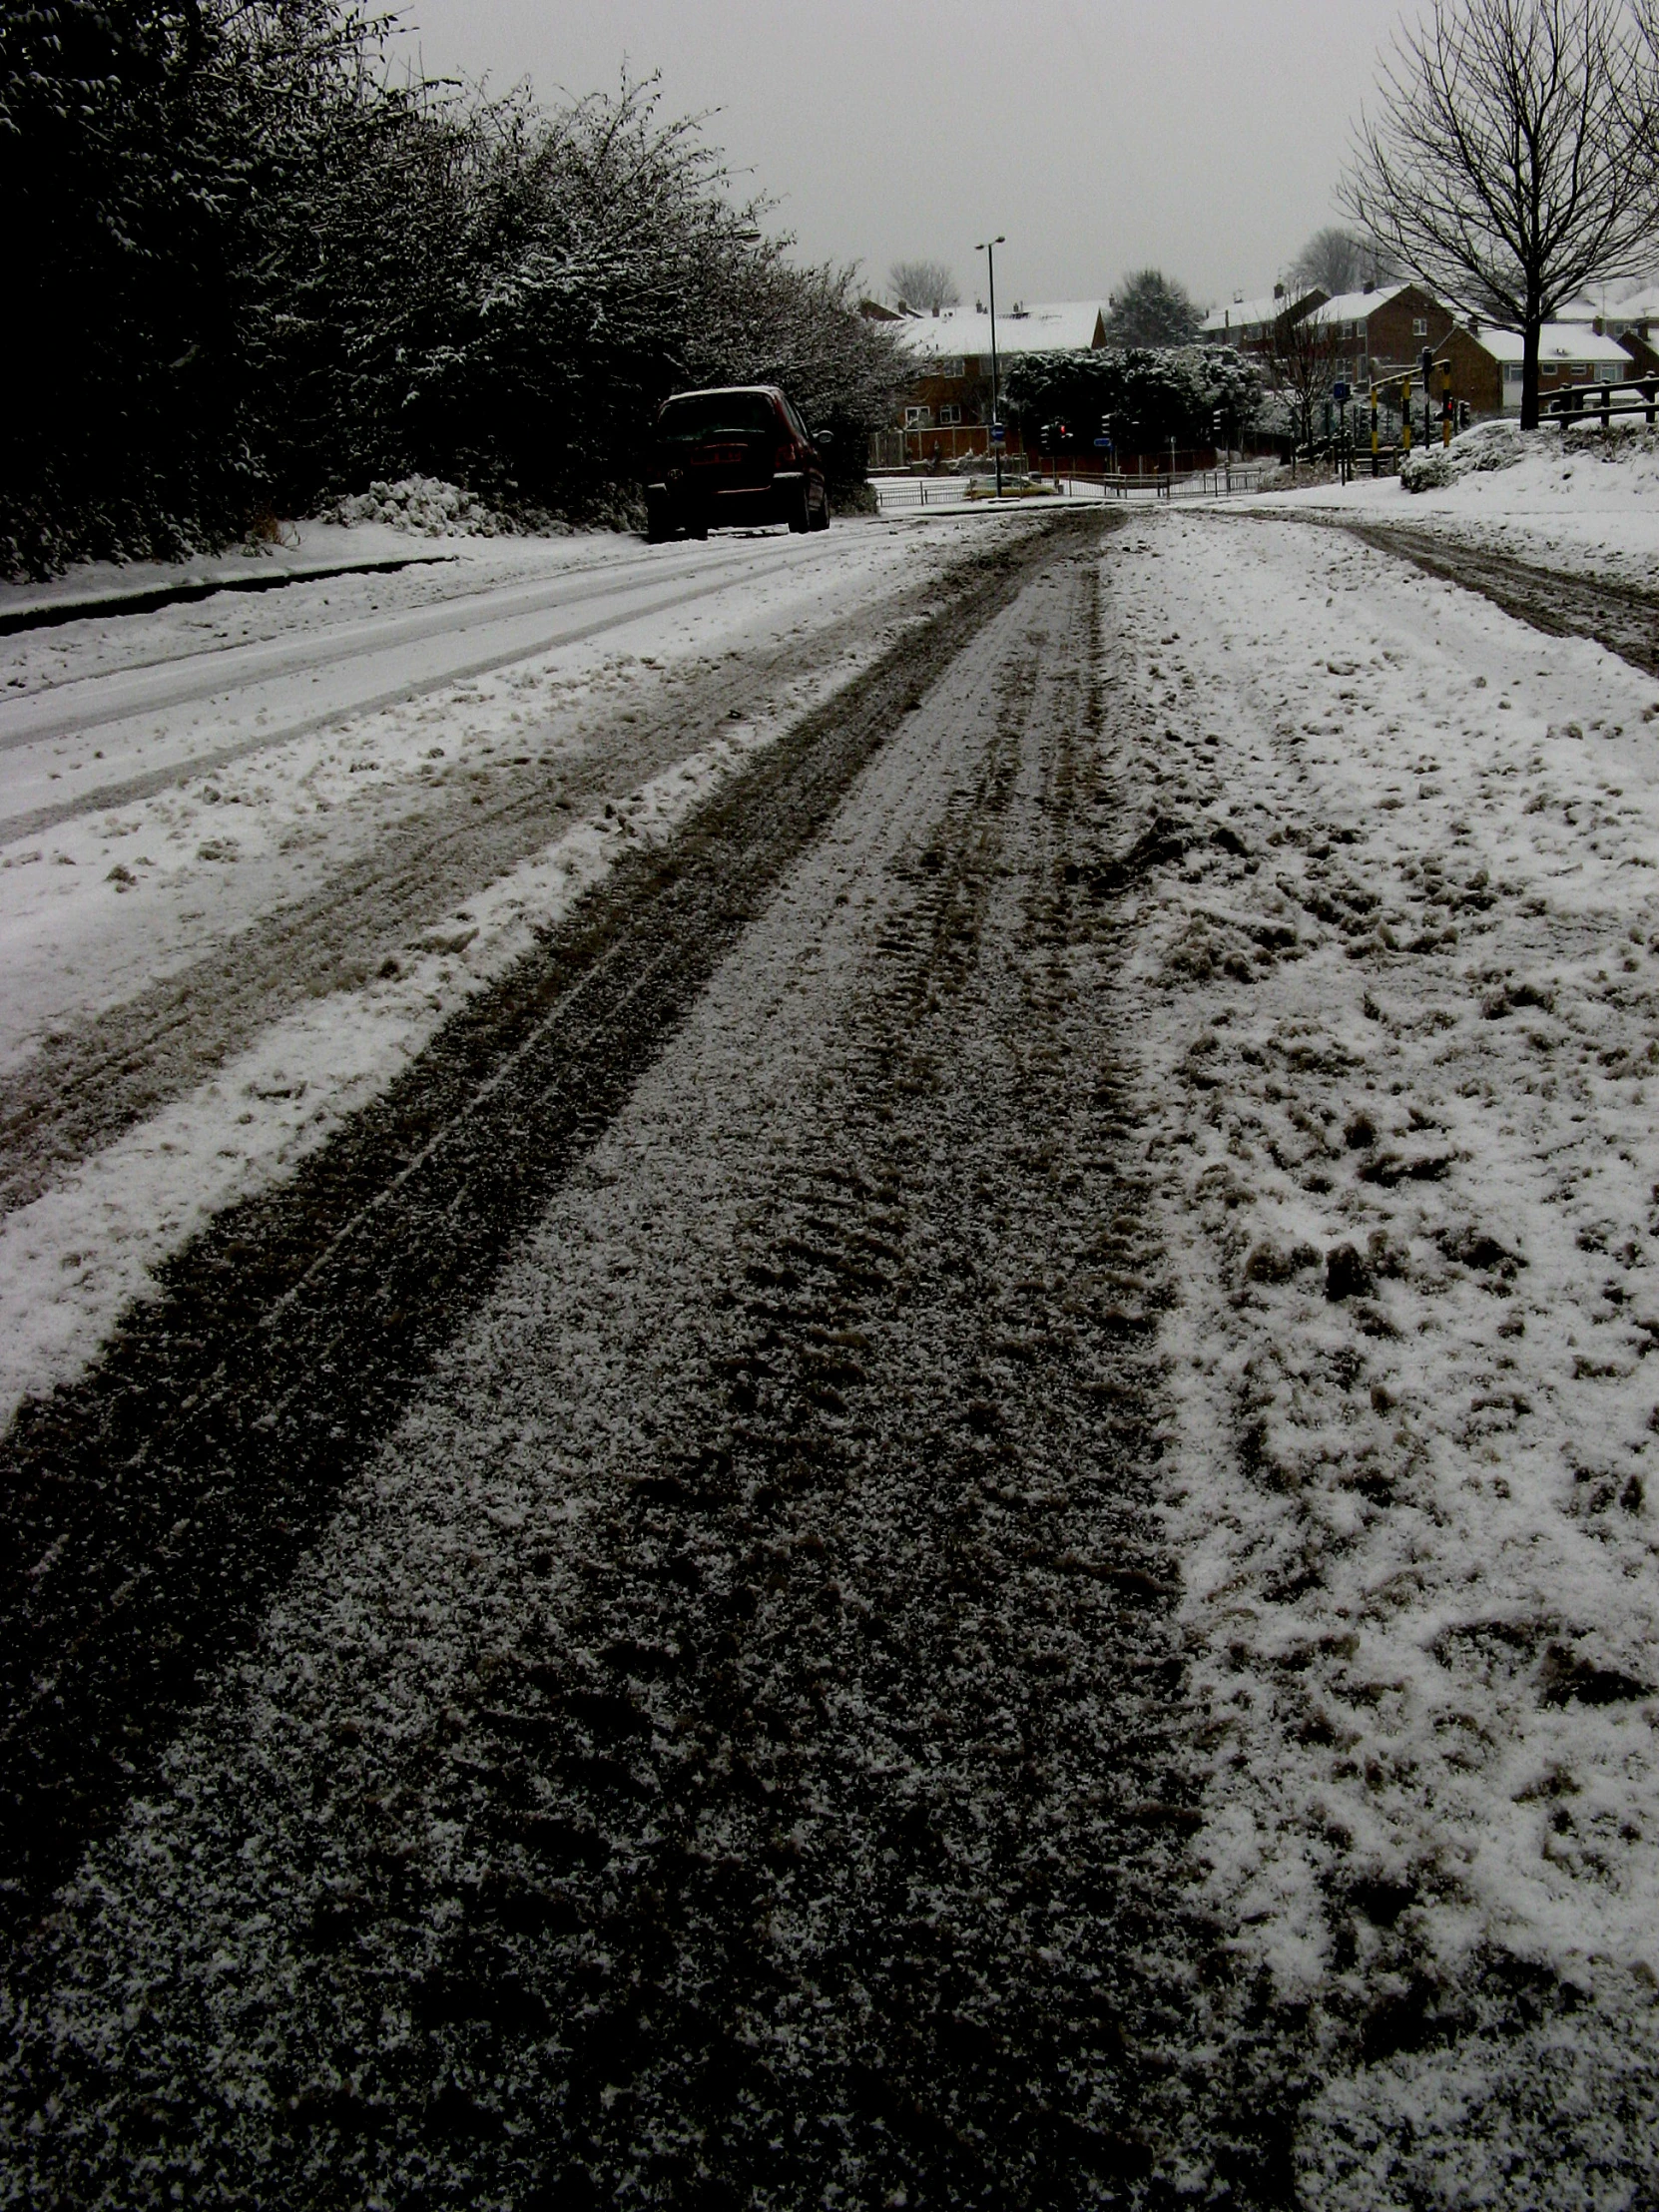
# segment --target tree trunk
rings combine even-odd
[[[1541,319],[1530,307],[1523,326],[1523,374],[1520,425],[1523,430],[1535,429],[1539,422],[1539,363]]]

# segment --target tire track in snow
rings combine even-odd
[[[791,565],[782,559],[765,563],[751,560],[726,564],[712,579],[636,601],[619,610],[549,632],[544,623],[530,636],[519,613],[519,634],[487,651],[414,677],[403,675],[377,690],[358,690],[322,710],[272,724],[255,704],[260,683],[295,683],[313,667],[302,647],[284,641],[279,672],[227,691],[221,670],[211,688],[200,677],[133,708],[107,707],[86,716],[60,716],[55,724],[4,734],[5,712],[0,709],[0,750],[19,750],[60,737],[131,725],[183,705],[233,701],[238,718],[253,717],[260,725],[255,734],[202,750],[180,753],[151,770],[76,789],[72,796],[0,819],[0,841],[15,842],[87,814],[130,806],[180,783],[347,722],[599,637],[656,615],[674,612]],[[314,657],[321,668],[391,653],[391,647],[378,639]],[[649,579],[632,578],[622,583],[565,595],[570,601],[641,593]],[[427,619],[413,643],[429,645],[453,629],[454,608],[444,608],[449,621],[440,623],[431,609],[416,610]],[[511,620],[488,611],[487,602],[478,627],[511,630]],[[83,680],[105,692],[118,686],[119,676]]]
[[[1444,535],[1391,523],[1322,517],[1286,517],[1349,532],[1374,548],[1403,558],[1430,576],[1487,598],[1506,613],[1549,635],[1587,637],[1646,673],[1659,676],[1659,596],[1643,590],[1562,570],[1552,570]]]
[[[1031,572],[1095,531],[1086,519],[967,562],[937,615],[765,756],[667,848],[624,867],[572,926],[454,1021],[402,1081],[279,1191],[235,1211],[165,1270],[163,1298],[135,1312],[94,1374],[23,1411],[2,1444],[5,1728],[0,1733],[0,1858],[9,1918],[25,1921],[148,1770],[211,1667],[240,1640],[332,1506],[345,1476],[392,1419],[570,1166],[597,1137],[796,855],[823,830],[852,778],[918,694]]]
[[[648,557],[608,565],[598,574],[560,575],[530,584],[512,582],[369,616],[354,615],[330,625],[270,639],[211,646],[42,683],[0,704],[0,750],[8,750],[214,700],[279,677],[301,675],[518,621],[557,614],[603,600],[669,589],[672,596],[630,611],[630,620],[791,564],[775,543],[700,561],[652,564]],[[490,661],[431,676],[429,684],[466,681],[500,664]],[[407,695],[398,692],[340,712],[366,712]],[[567,641],[564,632],[529,648],[524,658]],[[283,728],[264,733],[267,744],[300,733]]]
[[[14,2153],[44,2198],[91,2200],[109,2176],[134,2204],[162,2203],[176,2178],[228,2199],[257,2172],[260,2201],[987,2205],[1160,2202],[1196,2183],[1193,2088],[1173,2054],[1203,1935],[1175,1910],[1192,1810],[1155,1479],[1157,1256],[1145,1231],[1130,1055],[1112,1026],[1113,905],[1091,889],[1123,831],[1084,660],[1095,634],[1083,564],[1035,582],[974,650],[977,695],[953,675],[766,911],[618,1131],[503,1280],[494,1309],[447,1367],[258,1662],[253,1726],[233,1690],[144,1823],[140,1848],[96,1865],[24,1977],[34,2014],[8,2104],[72,2070],[72,2092]],[[1207,2166],[1239,2202],[1273,2201],[1285,2184],[1261,2110]],[[156,1993],[150,2012],[117,2012],[135,1978]]]
[[[408,817],[384,830],[370,849],[334,868],[313,895],[285,904],[119,1006],[59,1027],[15,1072],[0,1078],[0,1218],[31,1202],[72,1167],[185,1093],[284,1014],[312,999],[362,986],[388,954],[562,834],[583,812],[619,796],[713,742],[729,718],[761,711],[793,682],[822,673],[845,650],[838,627],[724,663],[686,685],[647,723],[621,708],[574,753],[491,769],[495,795],[480,804],[476,784],[413,799]],[[932,581],[883,608],[883,626],[912,620],[939,596]],[[542,733],[525,726],[514,741],[537,748]]]

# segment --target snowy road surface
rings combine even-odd
[[[1646,1102],[1659,1058],[1659,684],[1590,639],[1548,636],[1386,552],[1260,511],[922,521],[565,563],[557,580],[428,571],[237,608],[240,685],[300,685],[312,628],[328,729],[223,707],[180,612],[28,648],[15,712],[149,682],[158,763],[200,712],[255,751],[5,847],[0,1345],[8,1382],[0,1838],[5,1883],[0,2201],[56,2206],[1100,2205],[1640,2207],[1659,2187],[1659,1593],[1650,1492],[1659,1333],[1659,1147]],[[466,636],[497,619],[525,656],[481,681]],[[352,688],[402,648],[425,659],[397,703]],[[535,629],[556,616],[626,620],[605,643]]]
[[[238,638],[257,623],[229,594],[168,623],[151,656],[109,648],[109,623],[87,623],[96,650],[76,654],[59,631],[13,656],[37,664],[0,699],[0,751],[7,753],[0,836],[46,828],[97,805],[115,805],[375,709],[390,707],[769,577],[810,571],[818,584],[845,562],[789,539],[760,534],[715,546],[622,554],[527,581],[492,576],[481,590],[467,571],[350,578],[288,588],[293,598],[259,610],[277,636]],[[341,597],[368,610],[317,616]],[[180,627],[200,632],[201,642],[180,651]]]

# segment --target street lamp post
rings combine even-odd
[[[996,339],[994,277],[994,245],[1006,243],[1004,235],[998,235],[995,239],[979,244],[975,250],[987,253],[992,372],[991,439],[995,465],[996,494],[999,500],[1002,492],[1002,445],[997,433],[999,428],[999,368]]]

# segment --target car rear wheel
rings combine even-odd
[[[789,528],[792,533],[805,533],[813,526],[809,501],[809,492],[807,484],[804,480],[787,495],[786,512]]]
[[[827,485],[821,485],[818,509],[811,516],[811,528],[816,531],[825,531],[829,529],[830,521],[830,512]]]
[[[667,541],[673,535],[674,525],[672,510],[666,498],[647,494],[647,523],[646,532],[647,542],[655,544]]]

